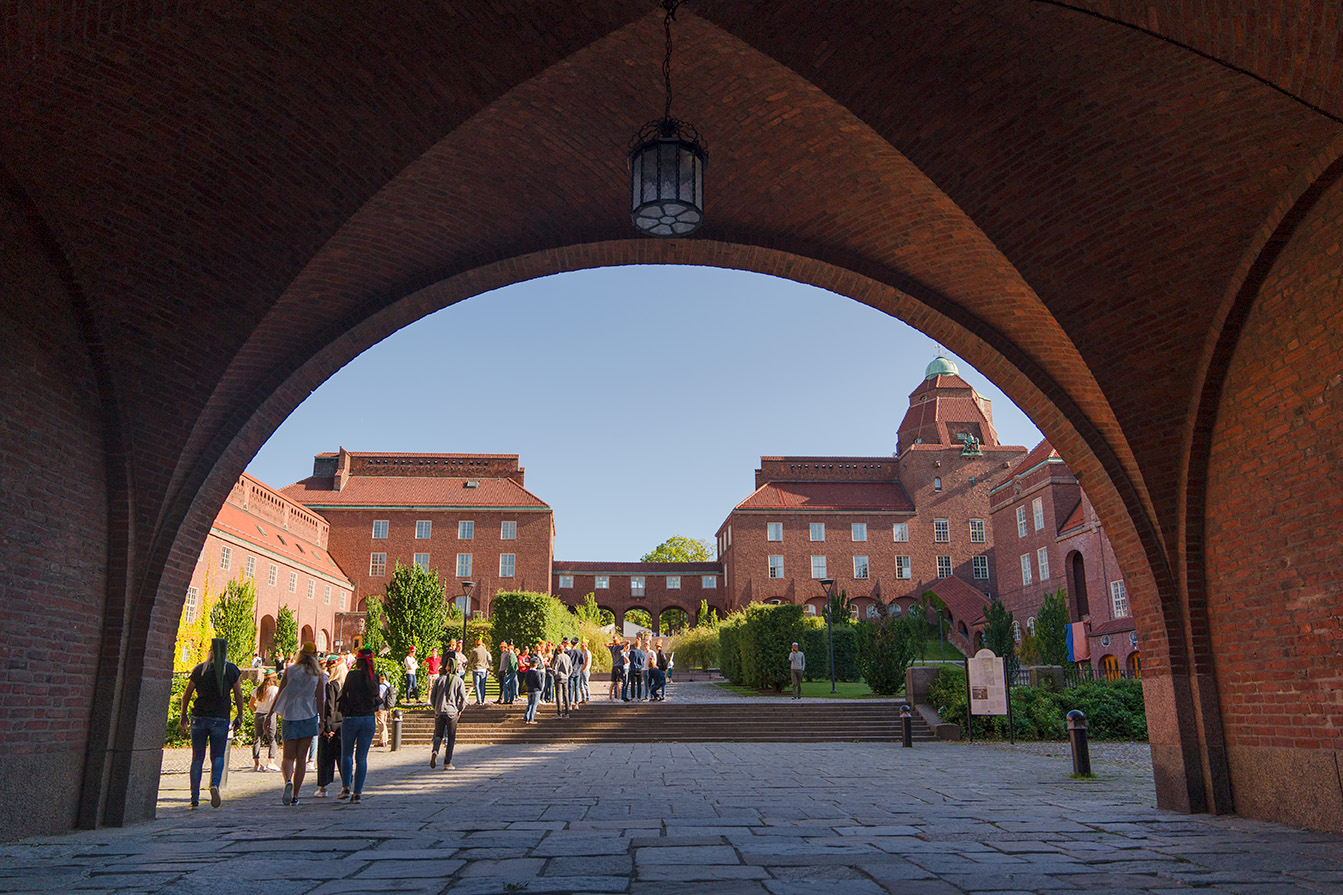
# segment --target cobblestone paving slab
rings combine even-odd
[[[1095,760],[1097,779],[1072,780],[1070,757],[1055,744],[922,744],[911,751],[883,744],[641,744],[461,747],[453,771],[429,770],[425,750],[375,751],[362,805],[312,797],[309,782],[297,807],[282,807],[280,774],[250,772],[250,754],[239,749],[221,809],[187,810],[185,764],[166,754],[158,820],[142,826],[37,838],[0,847],[0,891],[291,895],[394,892],[409,895],[590,892],[617,895],[694,893],[780,895],[838,890],[844,895],[1049,895],[1075,892],[1099,895],[1337,895],[1343,891],[1343,838],[1235,817],[1186,816],[1156,810],[1143,745],[1115,744]]]

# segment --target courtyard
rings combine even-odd
[[[842,891],[848,895],[957,895],[961,893],[1235,893],[1239,895],[1317,895],[1343,890],[1343,837],[1233,816],[1186,815],[1157,809],[1146,744],[1095,744],[1095,780],[1073,780],[1067,744],[929,744],[906,750],[892,744],[667,744],[622,745],[474,746],[458,748],[455,771],[429,769],[423,747],[391,752],[375,749],[362,805],[310,798],[312,776],[297,807],[280,805],[280,774],[251,772],[249,753],[236,752],[222,808],[187,810],[186,752],[166,751],[157,819],[142,825],[23,840],[0,848],[0,890],[11,892],[92,891],[282,895],[345,892],[452,893],[805,893]]]

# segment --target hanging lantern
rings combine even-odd
[[[688,123],[671,117],[671,26],[679,0],[664,0],[666,47],[663,70],[666,92],[663,118],[644,125],[633,138],[628,159],[631,178],[631,215],[634,225],[645,234],[662,237],[684,236],[697,230],[703,221],[703,174],[707,159],[707,150],[696,129]]]

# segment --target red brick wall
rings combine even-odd
[[[619,623],[623,621],[625,612],[636,608],[648,611],[657,627],[661,612],[670,609],[684,610],[692,623],[697,621],[701,600],[706,601],[710,608],[716,609],[720,618],[726,615],[722,575],[716,575],[718,586],[714,588],[704,588],[701,583],[706,572],[680,573],[681,585],[678,589],[667,589],[667,573],[644,572],[645,587],[643,596],[632,595],[630,573],[614,572],[608,574],[609,589],[596,589],[596,569],[592,573],[555,571],[551,592],[569,606],[580,606],[588,593],[592,593],[599,606],[612,612]],[[560,588],[561,574],[574,576],[573,587]]]

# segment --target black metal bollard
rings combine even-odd
[[[1089,752],[1087,725],[1085,715],[1082,711],[1074,709],[1067,714],[1067,726],[1073,754],[1074,774],[1078,776],[1092,776]]]
[[[401,748],[402,736],[403,713],[399,708],[392,711],[391,740],[390,751],[397,752]]]
[[[905,748],[911,748],[913,744],[912,739],[912,712],[911,707],[907,704],[901,704],[900,709],[902,732],[902,746]]]

